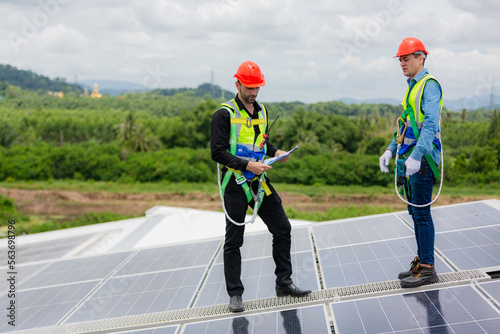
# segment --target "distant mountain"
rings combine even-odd
[[[108,94],[111,96],[118,96],[126,93],[151,91],[151,88],[146,87],[142,85],[130,82],[123,81],[107,80],[84,80],[77,83],[82,86],[87,88],[89,92],[93,91],[95,83],[98,85],[98,89],[101,94]]]
[[[160,95],[170,96],[188,91],[194,91],[195,96],[199,97],[203,97],[207,95],[214,99],[222,97],[228,99],[235,97],[235,93],[224,89],[217,85],[213,85],[209,83],[205,83],[200,85],[196,88],[181,88],[161,89],[157,89],[152,92]]]
[[[454,100],[444,100],[444,106],[448,109],[454,111],[461,111],[466,108],[468,111],[482,108],[489,109],[493,109],[491,105],[491,95],[483,95],[481,96],[475,96],[467,98],[463,98]],[[500,108],[500,96],[495,95],[493,99],[493,108]]]
[[[179,93],[183,93],[189,91],[193,91],[196,97],[201,97],[208,95],[214,98],[219,98],[223,96],[226,98],[232,98],[235,94],[235,93],[222,89],[220,86],[207,83],[202,84],[195,88],[190,88],[186,87],[182,88],[160,88],[154,89],[130,82],[107,80],[87,80],[77,83],[87,88],[90,93],[93,90],[96,83],[98,85],[98,89],[101,94],[108,94],[112,96],[118,96],[126,93],[141,92],[150,92],[156,94],[167,96],[171,96]]]
[[[35,90],[52,91],[64,91],[68,89],[75,91],[83,91],[82,87],[75,84],[66,83],[65,79],[59,78],[51,79],[45,76],[37,74],[31,71],[20,70],[13,66],[0,64],[0,82],[7,82],[11,85],[17,86],[23,89],[37,91]]]
[[[467,98],[463,98],[454,100],[450,100],[444,99],[443,104],[448,110],[455,111],[462,111],[464,108],[470,111],[470,110],[481,109],[479,108],[491,109],[491,95],[484,95],[482,96],[478,96]],[[338,100],[348,105],[353,104],[360,104],[364,103],[371,104],[381,104],[400,105],[401,101],[396,99],[388,98],[358,100],[350,98],[342,98]],[[494,96],[494,108],[500,108],[500,96]]]
[[[342,98],[337,101],[340,101],[344,103],[349,105],[352,104],[360,104],[364,103],[371,104],[383,104],[398,105],[402,102],[400,100],[389,98],[380,98],[372,99],[358,100],[350,98]]]

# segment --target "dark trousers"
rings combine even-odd
[[[268,184],[273,194],[265,196],[258,212],[258,214],[265,224],[273,237],[272,248],[272,254],[276,267],[275,271],[276,279],[276,284],[282,286],[291,284],[292,267],[290,258],[291,240],[291,226],[282,206],[282,200],[269,182]],[[241,280],[241,257],[240,248],[243,244],[245,226],[238,226],[230,222],[226,217],[226,230],[224,248],[224,269],[227,291],[230,296],[243,295],[244,287]],[[245,217],[248,206],[253,207],[255,201],[248,202],[243,190],[241,186],[236,184],[233,176],[227,185],[224,196],[224,202],[227,213],[236,222],[241,223],[245,221]],[[259,182],[253,182],[252,188],[255,192]]]
[[[417,244],[417,255],[423,264],[434,264],[434,252],[435,232],[433,220],[431,214],[431,206],[417,207],[407,205],[408,212],[412,216],[414,223],[415,236]],[[421,167],[420,171],[410,176],[409,182],[410,186],[410,197],[407,194],[408,202],[419,205],[423,205],[432,202],[433,187],[436,180],[430,167],[426,159],[422,157]]]

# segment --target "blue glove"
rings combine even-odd
[[[414,158],[409,157],[406,161],[405,163],[406,169],[406,177],[409,177],[419,171],[421,166],[421,161],[413,159]]]

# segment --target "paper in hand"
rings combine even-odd
[[[273,163],[282,159],[288,156],[292,153],[301,146],[296,145],[293,149],[292,149],[284,154],[278,157],[269,158],[264,160],[263,163],[269,165],[273,164]]]

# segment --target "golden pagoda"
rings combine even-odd
[[[94,89],[90,95],[91,98],[101,98],[102,96],[103,95],[99,93],[98,89],[98,85],[97,83],[94,85]]]

